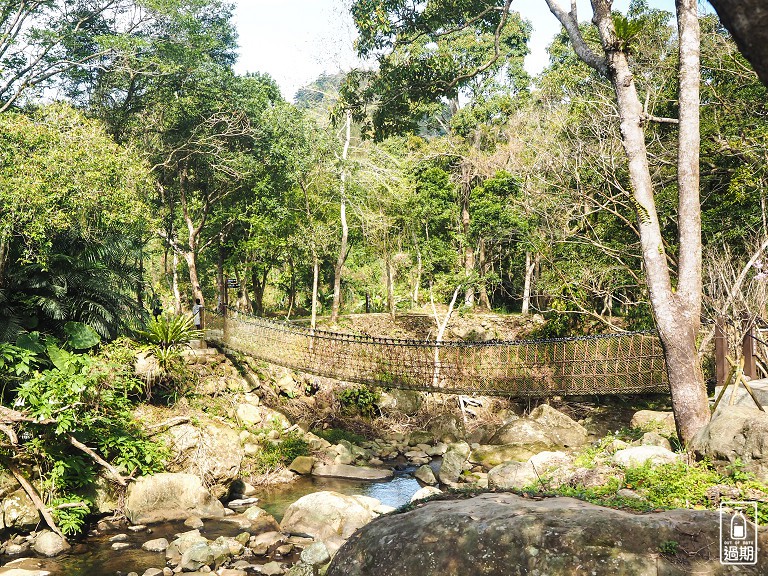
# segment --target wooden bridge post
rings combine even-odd
[[[745,317],[742,325],[745,330],[742,345],[742,352],[744,359],[744,369],[743,374],[752,379],[756,378],[757,373],[756,366],[755,349],[753,336],[754,324],[751,318]]]
[[[724,386],[728,368],[727,360],[726,358],[728,349],[725,328],[725,319],[721,316],[716,318],[715,327],[715,353],[716,383],[717,386]]]

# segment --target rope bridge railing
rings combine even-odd
[[[292,369],[338,380],[384,387],[449,393],[525,397],[543,397],[559,395],[635,394],[669,391],[665,362],[661,343],[655,331],[537,340],[473,342],[399,339],[323,331],[241,314],[236,317],[209,312],[207,316],[206,339],[243,354]]]

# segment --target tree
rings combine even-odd
[[[768,7],[759,0],[710,0],[725,26],[733,36],[740,50],[751,64],[764,84],[768,85],[768,25]]]
[[[678,259],[675,271],[670,268],[655,201],[643,126],[653,119],[642,106],[632,69],[631,54],[641,51],[638,43],[645,24],[640,12],[644,5],[634,4],[628,16],[613,13],[608,0],[593,0],[594,22],[601,46],[597,50],[582,31],[573,2],[570,13],[563,10],[555,0],[546,0],[550,9],[564,27],[577,55],[600,75],[607,76],[613,86],[620,120],[622,143],[627,157],[633,204],[636,212],[646,277],[652,309],[665,351],[676,422],[681,439],[687,444],[709,418],[706,391],[696,349],[696,336],[700,321],[701,299],[701,224],[698,163],[699,153],[699,26],[695,0],[677,0],[679,59],[679,119],[675,120],[679,129],[678,160]],[[410,54],[404,50],[424,35],[447,36],[454,30],[496,26],[493,36],[496,48],[509,13],[511,2],[429,3],[426,7],[394,0],[383,3],[356,2],[352,9],[361,35],[359,50],[363,56],[378,50],[382,79],[387,79],[387,72],[396,62],[401,77],[422,67],[416,51]],[[420,90],[419,96],[426,100],[453,95],[457,81],[436,82],[434,91]],[[494,50],[490,58],[485,54],[484,63],[471,69],[482,70],[496,62],[498,51]],[[468,74],[452,75],[453,79],[463,79]],[[412,60],[402,54],[417,55]]]

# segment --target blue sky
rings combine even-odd
[[[355,33],[348,10],[349,0],[233,0],[236,6],[234,21],[239,31],[240,57],[236,68],[239,73],[259,71],[269,73],[279,84],[286,98],[291,99],[298,88],[309,83],[324,72],[332,73],[350,68],[358,63],[352,45]],[[532,52],[526,60],[526,68],[533,73],[540,71],[547,62],[546,47],[559,29],[559,24],[549,11],[544,0],[514,0],[512,7],[532,22],[534,30],[530,46]],[[578,0],[579,19],[584,21],[592,17],[588,0]],[[674,11],[674,0],[649,0],[651,6]],[[628,6],[630,0],[616,0],[613,7],[622,10]],[[571,0],[560,0],[563,6],[569,5]]]

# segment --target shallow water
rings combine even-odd
[[[73,549],[68,553],[52,559],[35,558],[26,559],[24,568],[35,568],[49,571],[55,576],[121,576],[133,571],[141,575],[148,567],[162,568],[165,564],[165,553],[148,552],[141,549],[141,545],[148,540],[163,537],[172,540],[174,534],[190,530],[180,522],[152,525],[150,531],[137,533],[127,532],[131,547],[120,551],[112,550],[109,539],[114,533],[85,538],[81,543],[73,543]],[[397,473],[393,479],[380,482],[370,482],[333,478],[303,477],[288,485],[262,489],[256,496],[260,499],[258,505],[274,516],[279,522],[288,506],[306,494],[327,490],[349,495],[364,495],[379,499],[383,504],[397,508],[408,503],[411,497],[421,486],[412,475],[413,467]],[[219,521],[207,520],[201,534],[212,540],[221,535],[234,536],[243,530],[225,520]],[[13,559],[2,556],[3,563]],[[259,563],[257,558],[252,563]]]

